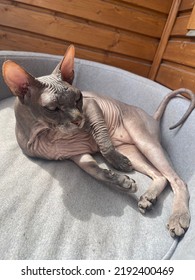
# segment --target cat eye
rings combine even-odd
[[[51,112],[56,112],[60,110],[58,107],[53,107],[55,106],[45,107],[47,106],[43,107],[46,111]]]

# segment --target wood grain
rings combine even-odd
[[[179,65],[180,64],[169,63],[163,62],[165,63],[162,63],[157,76],[156,81],[168,87],[168,88],[175,89],[180,88],[182,87],[191,89],[194,93],[195,85],[195,69],[193,68],[188,67]]]
[[[157,47],[158,41],[154,39],[148,39],[140,35],[140,36],[133,34],[127,34],[120,32],[116,32],[89,25],[63,18],[46,14],[8,5],[0,4],[0,11],[1,15],[0,20],[0,24],[6,26],[23,30],[58,39],[92,47],[97,47],[100,49],[107,50],[112,52],[119,53],[152,61]]]
[[[176,16],[176,20],[169,37],[167,45],[163,53],[159,69],[156,76],[156,81],[172,89],[176,89],[180,87],[185,87],[191,89],[194,93],[195,91],[195,38],[192,37],[190,38],[186,36],[188,31],[187,28],[191,16],[191,22],[195,23],[194,19],[194,15],[192,14],[192,10],[195,3],[195,0],[182,0],[179,9],[179,11]]]
[[[163,56],[163,59],[180,64],[192,67],[195,67],[195,40],[191,42],[192,41],[178,40],[169,42],[165,52]]]
[[[121,0],[121,2],[126,2],[124,3],[132,4],[136,5],[140,7],[144,7],[150,9],[160,12],[168,14],[172,3],[172,0],[140,0]]]
[[[191,14],[189,20],[187,27],[188,30],[193,29],[195,30],[195,6],[194,6]]]
[[[116,66],[143,76],[148,77],[149,72],[170,10],[171,5],[174,0],[105,0],[57,0],[53,1],[49,0],[0,0],[0,49],[4,50],[8,49],[15,50],[41,52],[55,54],[63,54],[67,46],[72,43],[76,46],[78,57]]]
[[[182,0],[182,2],[180,6],[179,11],[182,11],[191,10],[195,4],[195,0]]]
[[[189,21],[190,15],[190,14],[188,15],[184,15],[177,17],[176,21],[171,33],[171,36],[186,36],[187,32],[188,32],[187,27]]]
[[[16,0],[15,2],[28,4],[58,12],[92,21],[99,23],[126,30],[131,31],[150,36],[158,38],[161,36],[166,19],[165,15],[156,14],[152,14],[147,11],[143,12],[136,9],[125,7],[115,4],[103,1],[105,2],[103,4],[101,0],[90,1],[92,0],[84,0],[80,1],[76,0],[67,1],[61,0],[57,0],[53,1],[49,0]]]
[[[7,28],[4,30],[0,30],[0,50],[7,49],[11,50],[15,50],[15,46],[17,45],[17,50],[22,51],[24,50],[32,52],[39,46],[38,51],[44,53],[48,50],[47,53],[52,54],[60,55],[64,55],[65,51],[70,43],[65,43],[62,41],[52,41],[47,38],[43,38],[35,36],[30,36],[30,44],[29,41],[29,37],[27,33],[19,34],[9,30]],[[99,62],[117,67],[122,68],[128,71],[147,77],[150,68],[150,64],[145,61],[135,59],[127,56],[123,56],[117,55],[110,53],[94,51],[93,49],[89,50],[76,45],[76,57],[84,59],[91,60]]]
[[[163,32],[160,42],[153,61],[152,66],[149,73],[149,78],[153,80],[155,79],[156,75],[162,59],[163,54],[167,45],[168,39],[169,41],[170,34],[174,24],[175,20],[177,16],[178,10],[181,3],[181,0],[174,0],[170,10],[168,18],[165,26]]]

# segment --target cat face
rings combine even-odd
[[[74,78],[74,57],[75,51],[73,46],[70,46],[61,62],[57,66],[54,70],[51,75],[36,78],[27,72],[19,65],[12,61],[6,61],[3,65],[3,76],[5,81],[14,95],[18,97],[21,103],[28,106],[35,118],[43,120],[53,127],[59,128],[63,132],[73,131],[83,127],[85,121],[82,111],[82,94],[80,90],[72,86],[72,82]]]
[[[68,83],[53,75],[48,76],[42,77],[38,79],[44,86],[40,95],[38,102],[39,111],[43,119],[62,130],[63,131],[75,130],[77,128],[82,128],[84,124],[84,116],[82,111],[83,99],[81,91]]]

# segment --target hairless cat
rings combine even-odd
[[[99,180],[116,186],[122,190],[129,192],[136,192],[137,186],[134,180],[123,174],[111,170],[100,168],[92,155],[99,151],[107,161],[117,170],[128,172],[134,169],[152,178],[152,183],[139,200],[138,205],[139,210],[143,213],[152,206],[169,181],[174,194],[172,212],[168,222],[168,226],[171,236],[182,236],[190,225],[189,198],[189,192],[186,184],[176,173],[165,156],[163,149],[160,143],[159,122],[170,99],[179,94],[185,93],[189,95],[191,102],[187,111],[181,119],[173,128],[182,125],[195,107],[195,96],[189,89],[181,89],[170,92],[162,101],[155,113],[151,116],[141,109],[121,102],[114,99],[88,92],[82,92],[72,85],[74,77],[74,62],[75,50],[72,44],[67,50],[64,57],[50,75],[37,78],[34,77],[13,61],[6,61],[3,65],[3,77],[12,92],[17,98],[15,104],[16,128],[16,135],[18,143],[25,154],[32,157],[37,157],[52,160],[70,159],[78,165],[89,174]]]

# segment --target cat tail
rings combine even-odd
[[[160,121],[163,115],[167,105],[172,98],[178,95],[183,94],[187,94],[190,98],[191,101],[189,106],[187,110],[181,119],[174,125],[169,128],[169,129],[173,129],[183,124],[191,113],[195,107],[195,95],[191,90],[183,88],[182,88],[175,90],[167,94],[164,98],[155,112],[153,116],[154,119],[158,121]]]

